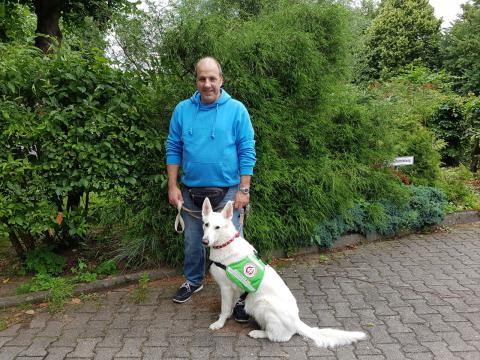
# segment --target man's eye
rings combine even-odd
[[[221,226],[216,226],[215,229],[219,229],[220,227]]]

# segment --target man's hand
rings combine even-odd
[[[249,194],[246,194],[240,191],[237,191],[234,204],[234,207],[239,209],[243,208],[247,206],[249,202],[250,196]]]
[[[168,191],[169,203],[173,205],[177,206],[177,205],[179,201],[183,202],[183,197],[181,191],[178,187],[179,186],[171,186],[173,187],[169,187]]]

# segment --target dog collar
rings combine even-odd
[[[228,241],[221,245],[215,246],[212,247],[215,249],[219,249],[223,248],[227,246],[235,240],[233,239],[240,237],[240,233],[238,232],[237,232],[232,239],[228,240]]]

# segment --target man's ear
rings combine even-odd
[[[209,197],[206,197],[202,205],[202,217],[208,217],[211,212],[213,211],[212,208],[211,204],[208,198]]]
[[[222,215],[227,219],[232,220],[233,216],[233,203],[232,201],[228,201],[225,206],[221,212]]]

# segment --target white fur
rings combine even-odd
[[[271,266],[266,265],[263,281],[257,291],[249,294],[245,300],[245,311],[254,318],[262,330],[251,330],[249,334],[252,338],[267,338],[272,341],[279,342],[288,341],[295,333],[310,338],[320,347],[334,347],[340,345],[346,345],[365,338],[367,336],[362,332],[331,329],[322,329],[310,327],[300,320],[298,307],[295,298],[282,279]],[[210,247],[210,259],[225,265],[241,260],[246,256],[254,253],[254,247],[243,238],[239,237],[225,247],[218,249],[212,247],[221,245],[234,237],[237,231],[231,221],[233,214],[233,205],[231,201],[227,203],[221,213],[213,212],[210,202],[206,197],[202,209],[202,215],[204,234],[202,241],[204,245]],[[218,320],[210,325],[211,330],[221,329],[232,314],[235,303],[243,292],[238,286],[228,279],[224,270],[212,264],[210,271],[220,288],[221,294],[221,312]]]

